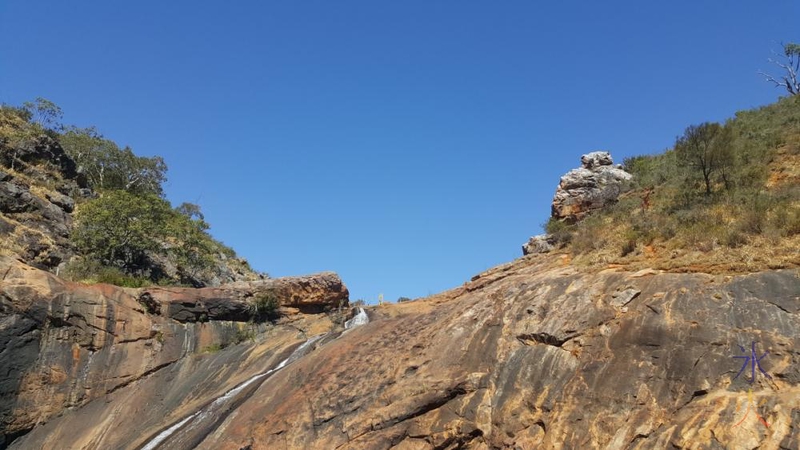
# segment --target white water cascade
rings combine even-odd
[[[359,307],[356,315],[352,318],[346,321],[344,326],[346,330],[347,330],[363,325],[367,324],[369,322],[369,318],[364,309]]]
[[[253,383],[283,368],[303,356],[309,347],[326,335],[321,334],[310,338],[293,351],[290,356],[285,359],[272,369],[254,376],[231,389],[224,394],[205,406],[200,410],[178,422],[157,435],[143,446],[140,450],[154,450],[177,433],[191,434],[192,430],[198,430],[205,426],[212,426],[221,419],[216,412],[224,410],[226,405],[236,400],[236,396]]]
[[[158,435],[147,443],[141,450],[153,450],[173,433],[178,429],[197,416],[200,412],[199,411],[182,420],[174,425],[158,434]]]

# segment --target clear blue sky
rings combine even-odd
[[[609,149],[615,158],[664,150],[688,124],[730,117],[735,111],[772,102],[782,93],[756,75],[780,41],[799,41],[800,1],[704,1],[620,2],[448,1],[134,1],[130,2],[5,0],[0,5],[0,102],[16,104],[42,95],[63,107],[67,124],[95,125],[107,136],[143,155],[163,155],[169,166],[167,196],[176,205],[185,200],[201,204],[214,235],[246,257],[256,269],[278,276],[333,270],[341,275],[355,299],[418,297],[460,285],[476,273],[521,255],[520,245],[542,229],[559,176],[577,165],[582,152]]]

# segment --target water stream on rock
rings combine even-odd
[[[191,448],[217,426],[244,398],[240,395],[245,389],[303,356],[309,347],[326,335],[322,334],[310,338],[293,351],[290,356],[282,361],[274,368],[256,375],[241,383],[205,406],[199,411],[182,420],[159,434],[148,442],[141,450],[153,450],[169,442],[171,447]],[[247,393],[251,393],[255,389],[250,389]]]
[[[144,445],[140,450],[154,450],[158,448],[194,448],[211,432],[219,426],[225,418],[259,387],[265,378],[305,355],[313,344],[328,335],[322,334],[310,338],[293,351],[289,356],[272,369],[256,375],[241,383],[196,412],[180,421],[158,434]],[[345,323],[345,329],[348,330],[368,323],[369,319],[363,308],[358,308],[357,314]]]
[[[358,326],[363,325],[369,322],[368,316],[363,308],[359,307],[357,313],[354,317],[349,320],[345,322],[344,329],[350,329]]]

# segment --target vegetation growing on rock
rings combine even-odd
[[[258,278],[245,261],[236,257],[234,251],[212,238],[199,206],[185,202],[174,209],[166,199],[161,185],[166,179],[167,165],[160,156],[143,157],[103,136],[94,127],[82,128],[61,125],[62,109],[46,99],[39,98],[20,107],[0,106],[0,164],[5,172],[0,177],[0,230],[3,234],[0,250],[43,268],[55,271],[74,280],[107,283],[133,287],[156,283],[200,286]]]
[[[630,188],[620,196],[616,204],[603,209],[574,225],[553,219],[544,226],[558,244],[578,261],[590,264],[620,263],[633,267],[655,266],[667,269],[692,266],[736,271],[798,266],[800,239],[800,98],[792,96],[767,106],[738,113],[724,124],[706,123],[689,127],[676,140],[675,147],[660,154],[631,157],[624,161],[624,169],[634,175]]]
[[[255,300],[251,305],[251,310],[252,320],[257,323],[276,320],[278,316],[278,309],[280,306],[280,301],[274,292],[268,291],[258,295]]]

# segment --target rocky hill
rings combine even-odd
[[[800,413],[800,279],[795,271],[772,271],[736,276],[663,273],[655,270],[582,272],[557,255],[532,255],[483,273],[459,288],[427,299],[368,309],[369,323],[342,333],[341,319],[324,314],[300,314],[278,326],[255,328],[251,337],[242,338],[237,296],[212,291],[168,290],[155,294],[160,313],[149,313],[140,290],[70,284],[7,258],[2,260],[4,324],[3,371],[15,375],[2,380],[5,424],[12,448],[308,449],[754,448],[797,448]],[[321,286],[320,306],[341,297],[335,283]],[[198,314],[182,314],[200,303],[209,311],[208,322],[194,321]],[[307,291],[296,298],[311,298]]]
[[[733,123],[690,127],[666,154],[629,159],[618,168],[607,153],[593,152],[559,181],[546,234],[530,240],[521,258],[481,273],[454,290],[414,301],[350,309],[347,289],[335,273],[233,282],[204,288],[156,286],[130,287],[69,282],[44,269],[54,265],[19,252],[0,258],[0,411],[4,447],[15,449],[394,449],[403,450],[466,449],[800,449],[800,228],[795,224],[799,196],[796,184],[800,107],[791,99],[737,117]],[[16,227],[31,227],[56,205],[68,231],[71,214],[29,183],[29,196],[6,185],[6,204],[34,205],[10,213]],[[702,177],[693,161],[690,142],[701,129],[706,147],[733,160]],[[83,195],[80,178],[60,174],[70,187],[61,195]],[[6,182],[34,175],[15,166]],[[750,215],[747,204],[761,207]]]
[[[48,128],[33,120],[33,111],[45,108],[46,100],[40,99],[39,105],[26,108],[0,107],[0,254],[12,255],[34,266],[77,280],[133,284],[161,283],[205,286],[237,281],[255,280],[261,278],[233,250],[216,241],[205,231],[207,227],[197,205],[190,205],[189,217],[179,208],[172,210],[160,196],[166,167],[160,159],[136,157],[129,148],[121,149],[91,129],[84,130],[60,126]],[[129,220],[145,219],[130,205],[137,194],[148,200],[140,210],[145,211],[160,211],[168,218],[153,228],[168,230],[148,247],[140,246],[134,250],[143,250],[134,264],[122,265],[116,261],[91,259],[97,254],[102,254],[102,246],[110,246],[114,236],[94,236],[92,227],[84,226],[76,230],[76,216],[83,210],[116,207],[113,216]],[[137,185],[136,181],[152,178],[149,185]],[[128,202],[111,202],[119,197]]]
[[[523,254],[554,251],[567,255],[576,265],[601,270],[611,264],[633,271],[648,268],[687,272],[725,273],[747,273],[771,269],[800,268],[800,132],[800,96],[793,96],[763,107],[738,113],[724,124],[704,123],[689,126],[676,140],[674,147],[662,153],[626,158],[621,165],[614,165],[610,153],[595,152],[582,156],[581,167],[561,176],[553,201],[550,221],[545,225],[546,234],[533,237],[523,247]]]

